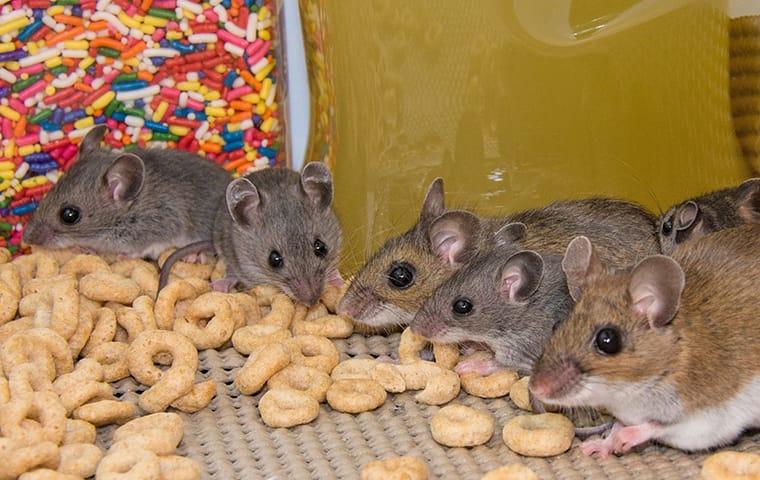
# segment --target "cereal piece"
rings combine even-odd
[[[333,381],[359,379],[372,379],[372,371],[378,364],[377,360],[370,358],[351,358],[344,361],[335,366],[331,373],[331,377]]]
[[[21,298],[21,277],[15,265],[5,263],[0,266],[0,326],[15,318]]]
[[[3,461],[0,464],[0,478],[5,479],[15,479],[23,473],[39,467],[54,467],[58,464],[59,458],[59,448],[55,443],[47,441],[28,446],[15,439],[7,438],[0,438],[0,457]]]
[[[268,285],[259,285],[251,288],[250,293],[256,297],[257,301],[260,306],[271,306],[274,297],[282,292],[274,286]]]
[[[386,363],[378,362],[372,370],[371,373],[371,379],[380,384],[387,392],[396,393],[400,393],[406,391],[406,384],[403,377],[397,368],[393,365]]]
[[[420,353],[430,342],[424,337],[414,334],[409,327],[402,332],[399,344],[399,363],[404,364],[413,363],[421,360]],[[443,368],[448,369],[453,369],[459,359],[459,348],[455,345],[433,344],[433,350],[435,357],[436,363]]]
[[[330,314],[324,304],[318,303],[307,309],[306,317],[305,315],[304,320],[307,321],[312,321]]]
[[[112,273],[96,272],[84,276],[80,281],[80,292],[87,297],[95,301],[108,302],[115,302],[127,305],[132,303],[136,297],[140,295],[141,290],[138,284],[132,280]]]
[[[117,452],[111,453],[111,451],[102,459],[97,468],[96,473],[97,480],[124,480],[128,479],[141,480],[157,480],[160,476],[160,469],[159,458],[155,453],[145,450],[133,448],[134,449],[122,449]]]
[[[362,468],[360,479],[363,480],[427,480],[429,473],[428,468],[424,461],[418,457],[408,456],[401,456],[387,459],[374,461],[367,464]]]
[[[281,343],[293,336],[290,331],[277,325],[256,324],[247,326],[236,330],[232,336],[232,343],[234,348],[240,353],[244,355],[248,355],[255,350],[265,345],[272,343]]]
[[[219,292],[208,292],[195,299],[182,317],[176,319],[174,323],[174,330],[190,339],[197,349],[214,349],[221,346],[231,338],[234,328],[234,324],[230,302],[227,295]]]
[[[6,248],[2,247],[4,248],[0,248],[0,264],[4,264],[10,262],[12,259],[12,255],[10,251]]]
[[[487,376],[481,376],[476,373],[467,373],[460,375],[462,387],[468,394],[482,398],[495,398],[502,397],[508,394],[512,386],[518,379],[517,373],[507,370],[499,370]]]
[[[88,310],[80,308],[79,314],[79,318],[76,329],[72,335],[68,340],[69,347],[71,352],[72,358],[78,358],[85,345],[88,341],[92,332],[94,325],[92,314]]]
[[[327,392],[326,398],[329,405],[335,410],[342,412],[354,414],[374,410],[383,404],[387,398],[387,394],[381,385],[372,380],[352,379],[354,380],[339,380],[334,382],[330,387]]]
[[[288,366],[291,362],[291,355],[287,348],[281,344],[267,344],[251,354],[235,378],[234,383],[240,392],[247,395],[253,394],[261,390],[268,380],[276,373]]]
[[[319,415],[319,402],[307,393],[298,390],[282,389],[268,390],[261,398],[258,405],[260,414],[263,422],[267,425],[273,428],[290,427],[311,422]]]
[[[340,355],[334,344],[328,338],[307,335],[293,337],[284,343],[291,352],[291,362],[295,364],[300,364],[321,370],[329,374],[338,363]]]
[[[77,328],[79,316],[79,295],[75,288],[68,285],[58,283],[51,286],[49,293],[52,304],[50,323],[50,328],[67,340],[73,335]]]
[[[198,462],[189,458],[176,455],[159,456],[160,472],[160,480],[198,480],[201,476],[201,468]]]
[[[418,402],[430,405],[441,405],[447,403],[455,398],[459,394],[460,388],[460,380],[458,375],[454,372],[450,370],[441,370],[440,374],[432,375],[423,390],[414,397]]]
[[[523,415],[512,418],[505,425],[503,431],[503,439],[508,448],[521,455],[535,457],[547,457],[561,454],[569,449],[575,435],[575,431],[573,423],[563,415],[554,413],[545,413],[537,415]]]
[[[421,360],[418,360],[413,363],[396,365],[396,368],[402,376],[407,390],[417,390],[425,388],[431,378],[442,373],[444,369],[435,363]]]
[[[43,442],[52,442],[57,445],[63,437],[66,420],[66,411],[54,392],[39,392],[33,395],[15,397],[3,406],[3,413],[0,417],[0,431],[3,436],[18,440],[25,445],[32,445]],[[37,420],[36,422],[26,422],[27,418]]]
[[[79,279],[88,274],[98,272],[103,272],[110,273],[111,269],[107,263],[100,257],[96,255],[84,254],[80,254],[70,259],[61,267],[60,272],[63,274],[71,274]]]
[[[519,464],[509,464],[487,472],[480,480],[539,480],[539,478],[529,467]]]
[[[23,285],[22,296],[29,296],[38,293],[46,293],[51,289],[53,285],[60,285],[76,289],[78,288],[78,282],[76,277],[72,274],[62,274],[51,277],[31,279]]]
[[[130,373],[127,356],[129,345],[119,342],[107,342],[99,345],[90,351],[86,356],[99,362],[103,367],[103,377],[104,381],[109,383],[117,381],[127,377]]]
[[[293,321],[292,330],[295,335],[317,335],[332,338],[348,338],[353,332],[353,322],[349,319],[345,317],[337,315],[329,315],[309,321],[305,320],[297,321]]]
[[[101,344],[113,341],[116,334],[118,323],[117,325],[116,315],[114,311],[108,308],[98,308],[93,319],[94,323],[93,329],[87,342],[82,350],[82,355],[87,356],[90,352]]]
[[[431,432],[434,440],[443,445],[453,447],[470,447],[484,444],[492,437],[494,429],[494,421],[489,413],[461,405],[448,405],[436,412],[431,421]]]
[[[196,349],[188,339],[181,335],[172,331],[155,330],[142,332],[128,348],[128,359],[129,371],[136,380],[145,385],[154,385],[165,373],[153,364],[153,358],[160,353],[169,353],[173,360],[172,366],[185,366],[194,372],[198,367],[198,354]]]
[[[275,374],[268,380],[267,385],[270,390],[286,388],[303,391],[311,396],[321,403],[325,401],[327,391],[332,383],[330,376],[319,370],[301,365],[290,365]]]
[[[178,301],[195,299],[199,294],[192,284],[183,280],[175,282],[169,284],[161,290],[155,303],[154,313],[157,328],[165,330],[169,330],[173,328],[175,317],[175,307]]]
[[[19,476],[17,480],[81,480],[81,477],[63,473],[50,469],[35,469]]]
[[[69,384],[67,389],[63,390],[59,387],[57,389],[61,402],[64,406],[69,414],[80,407],[89,402],[104,400],[113,400],[113,395],[111,386],[105,382],[87,381],[88,382],[75,383]],[[91,421],[88,418],[82,417],[84,420]],[[90,422],[98,426],[100,425],[96,422]]]
[[[156,382],[147,390],[140,395],[139,404],[140,408],[150,413],[163,412],[174,402],[191,392],[194,385],[195,369],[189,367],[185,365],[178,365],[172,364],[171,368],[163,373],[160,379]]]
[[[213,282],[222,279],[226,277],[226,265],[223,259],[219,258],[217,261],[211,274],[210,279]]]
[[[261,320],[261,313],[257,302],[253,297],[245,293],[238,292],[226,295],[231,305],[235,331],[247,325],[253,325],[257,323]]]
[[[181,279],[193,278],[197,278],[205,280],[209,280],[216,265],[208,263],[193,263],[179,260],[173,264],[171,270],[171,274]],[[159,255],[158,262],[159,267],[163,267],[165,261],[176,249],[171,248],[166,250]]]
[[[33,254],[21,256],[13,260],[12,264],[16,266],[21,277],[22,285],[34,278],[48,278],[59,274],[59,265],[57,261],[49,255],[44,253],[33,253]]]
[[[63,445],[86,443],[94,443],[96,439],[96,430],[95,426],[86,421],[75,419],[66,419],[65,429],[61,443]]]
[[[295,306],[292,301],[286,294],[278,293],[271,298],[271,302],[262,302],[259,298],[259,305],[264,306],[271,305],[271,310],[267,315],[262,318],[261,323],[266,324],[278,325],[284,328],[289,328],[293,319],[295,312]]]
[[[22,331],[31,329],[35,327],[34,319],[30,317],[25,317],[23,318],[19,318],[0,326],[0,347],[9,338],[16,333]]]
[[[450,344],[443,344],[433,343],[433,350],[435,362],[443,368],[450,370],[454,369],[458,362],[460,357],[460,353],[458,345]]]
[[[154,312],[154,302],[152,298],[146,295],[142,295],[135,299],[132,307],[140,318],[143,326],[143,330],[155,330],[157,327]]]
[[[16,366],[9,374],[8,379],[8,386],[10,398],[16,398],[31,395],[37,392],[54,392],[53,384],[43,370],[39,369],[35,364],[29,363]]]
[[[103,368],[101,364],[93,359],[81,359],[76,365],[74,370],[67,374],[58,377],[53,384],[56,392],[61,396],[66,390],[75,389],[78,384],[90,381],[99,382],[103,381]]]
[[[11,397],[10,389],[8,380],[0,375],[0,408],[9,401]]]
[[[83,478],[87,478],[95,474],[97,466],[103,455],[102,451],[96,446],[90,443],[81,443],[77,444],[70,444],[60,447],[60,462],[57,468],[58,472]]]
[[[96,427],[113,424],[123,424],[138,415],[138,411],[134,403],[126,401],[106,400],[102,400],[82,405],[73,411],[73,418],[83,420],[96,426]]]
[[[138,259],[131,259],[117,262],[111,265],[111,269],[114,273],[125,277],[130,278],[138,284],[143,295],[149,296],[151,298],[155,298],[158,288],[159,274],[155,266],[151,263]]]
[[[530,376],[526,376],[514,383],[510,389],[509,394],[511,400],[520,409],[532,412],[532,406],[530,400],[530,396],[528,388],[528,384],[530,380]]]
[[[711,455],[705,461],[701,470],[701,477],[705,480],[755,480],[760,478],[760,455],[749,452],[722,451]]]
[[[155,413],[134,419],[116,429],[114,432],[112,439],[114,443],[128,440],[138,434],[145,433],[150,434],[168,440],[166,449],[152,450],[161,455],[167,455],[172,454],[179,444],[184,434],[184,425],[180,416],[175,413]]]
[[[0,351],[0,357],[5,372],[11,372],[15,366],[25,363],[33,363],[44,369],[52,381],[58,375],[71,372],[73,368],[72,359],[68,345],[64,339],[51,329],[43,328],[34,328],[16,333],[4,342]]]
[[[347,286],[339,287],[329,283],[325,287],[325,288],[320,300],[330,312],[336,312],[338,307],[339,302],[345,293]]]
[[[215,380],[210,380],[193,385],[188,393],[171,403],[171,406],[185,413],[194,413],[203,409],[209,404],[216,394],[217,390],[217,386]]]
[[[122,328],[126,332],[127,336],[126,343],[131,343],[139,333],[142,333],[145,329],[142,319],[134,309],[129,307],[122,307],[117,309],[116,310],[116,318],[118,326]]]

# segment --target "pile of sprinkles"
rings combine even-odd
[[[129,150],[136,146],[180,149],[196,152],[238,174],[270,166],[282,161],[273,36],[273,0],[0,0],[0,246],[21,254],[21,238],[26,220],[42,198],[76,158],[77,145],[92,125],[107,124],[110,129],[104,141],[113,148]]]

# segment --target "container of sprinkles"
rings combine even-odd
[[[284,149],[283,100],[277,25],[278,0],[0,0],[0,245],[19,254],[24,225],[40,201],[76,159],[80,140],[93,125],[106,124],[110,129],[104,140],[111,148],[129,150],[137,146],[178,149],[196,152],[223,166],[233,175],[289,163]]]

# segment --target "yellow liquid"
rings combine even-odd
[[[728,22],[723,1],[653,0],[479,0],[473,3],[450,0],[301,0],[301,6],[319,25],[304,26],[322,40],[310,46],[312,55],[321,55],[321,94],[316,95],[312,137],[309,159],[324,159],[335,166],[335,204],[347,238],[342,269],[351,273],[386,237],[400,233],[415,221],[425,189],[436,176],[445,177],[447,205],[471,208],[482,214],[494,214],[539,206],[553,200],[605,194],[640,202],[657,212],[688,196],[735,183],[751,174],[748,164],[741,157],[730,115],[728,63]]]

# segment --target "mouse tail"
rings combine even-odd
[[[214,246],[212,242],[208,240],[197,241],[180,248],[175,251],[166,259],[161,268],[159,279],[159,283],[157,291],[157,294],[165,287],[168,282],[173,265],[178,261],[191,254],[207,251],[214,251]]]

